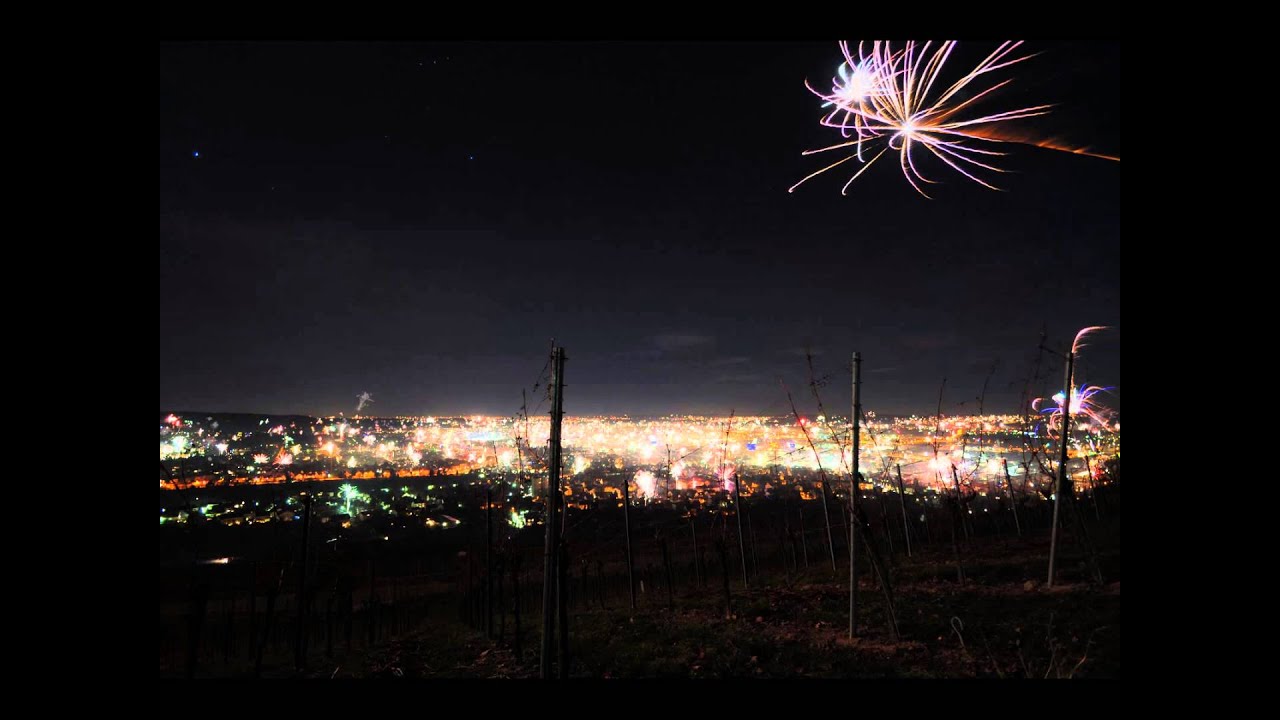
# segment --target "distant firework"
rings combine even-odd
[[[633,479],[642,497],[649,498],[653,498],[656,486],[656,478],[654,474],[647,470],[641,470],[636,472]]]
[[[723,489],[727,492],[731,493],[735,491],[736,487],[736,469],[732,467],[725,467],[721,473],[721,480]]]
[[[1089,418],[1097,424],[1099,428],[1108,427],[1108,421],[1111,411],[1107,408],[1096,403],[1094,397],[1100,393],[1113,389],[1094,386],[1083,386],[1071,389],[1070,411],[1073,416],[1078,416],[1082,415]],[[1061,415],[1066,399],[1065,392],[1059,392],[1051,397],[1056,405],[1042,409],[1040,405],[1044,402],[1044,398],[1037,398],[1032,405],[1033,410],[1047,414],[1050,418],[1049,429],[1051,433],[1061,427]]]
[[[359,413],[363,408],[365,404],[373,402],[371,394],[367,392],[363,392],[358,397],[358,404],[356,409],[356,413]]]

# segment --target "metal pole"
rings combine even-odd
[[[1067,468],[1070,421],[1071,391],[1073,382],[1074,352],[1070,352],[1067,356],[1065,375],[1065,395],[1063,403],[1063,414],[1060,443],[1061,448],[1054,500],[1051,531],[1051,540],[1047,586],[1052,588],[1054,582],[1059,511],[1062,500],[1062,494],[1067,485]]]
[[[556,515],[560,497],[559,481],[561,458],[561,425],[563,413],[563,390],[564,348],[554,347],[552,360],[553,372],[553,392],[550,435],[550,459],[546,492],[546,529],[544,560],[543,606],[543,632],[541,642],[540,675],[541,679],[551,679],[551,658],[556,610],[557,557],[559,549],[558,523]]]
[[[860,371],[861,357],[860,352],[854,352],[852,358],[853,385],[852,390],[852,450],[850,483],[851,487],[851,508],[849,549],[850,565],[849,620],[848,634],[850,638],[854,637],[857,621],[857,607],[856,592],[857,588],[856,547],[857,532],[855,527],[858,521],[858,491],[860,440],[860,419],[861,413],[860,390]]]

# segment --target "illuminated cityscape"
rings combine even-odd
[[[1022,679],[1119,678],[1121,651],[1120,273],[1122,65],[1147,59],[1105,39],[722,41],[355,40],[339,36],[319,41],[161,41],[159,49],[159,669],[161,678],[314,679]],[[103,588],[137,595],[114,575]]]
[[[360,490],[363,481],[439,477],[441,491],[498,481],[523,489],[535,514],[545,476],[549,421],[491,417],[324,418],[179,415],[167,413],[160,424],[160,458],[170,469],[161,481],[161,490],[290,483],[342,483],[341,505],[349,510],[352,498],[369,498]],[[813,500],[819,470],[835,484],[848,482],[850,425],[847,418],[731,417],[672,416],[646,419],[607,417],[565,419],[563,434],[565,452],[562,485],[569,507],[593,508],[602,498],[621,503],[620,479],[628,479],[633,500],[714,503],[727,499],[734,481],[740,479],[742,497],[769,496],[793,490],[804,500]],[[861,429],[862,490],[896,492],[899,471],[906,493],[945,492],[960,483],[967,493],[1005,493],[1010,480],[1021,486],[1049,483],[1052,462],[1045,459],[1044,425],[1015,415],[883,418],[871,415]],[[1119,454],[1119,422],[1110,425],[1080,424],[1073,434],[1071,474],[1077,483],[1105,482],[1104,465]],[[450,524],[429,518],[429,526]],[[161,519],[180,520],[176,512]],[[409,506],[428,507],[415,499]],[[338,492],[321,485],[321,493]]]

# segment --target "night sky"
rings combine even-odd
[[[975,412],[984,379],[998,361],[985,398],[987,411],[1015,412],[1043,330],[1050,344],[1065,346],[1081,326],[1110,325],[1085,351],[1077,381],[1120,387],[1120,163],[1016,144],[1006,145],[995,193],[937,163],[923,164],[932,201],[919,196],[887,155],[840,195],[850,163],[787,193],[788,186],[841,156],[800,152],[840,141],[839,132],[819,125],[821,102],[802,83],[825,89],[842,57],[834,41],[805,43],[409,43],[167,44],[160,47],[160,407],[166,410],[322,414],[353,413],[361,391],[373,394],[372,414],[513,414],[545,363],[552,338],[567,349],[565,414],[787,413],[780,375],[798,398],[806,396],[805,347],[812,348],[828,405],[847,413],[849,354],[862,351],[865,406],[881,413],[933,414],[946,376],[945,412]],[[995,75],[1016,81],[980,107],[995,111],[1048,102],[1060,103],[1051,116],[1025,121],[1020,130],[1122,156],[1118,128],[1119,46],[1041,42],[1025,46],[1040,56]],[[962,41],[947,68],[966,70],[997,44]],[[1040,390],[1060,390],[1060,371]]]

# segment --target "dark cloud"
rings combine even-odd
[[[751,373],[749,374],[738,374],[722,375],[715,378],[712,382],[719,384],[752,384],[757,385],[766,382],[766,376],[759,374]]]
[[[935,351],[951,347],[957,344],[958,338],[953,331],[939,331],[937,332],[915,332],[904,334],[901,340],[902,345],[912,350]]]
[[[688,333],[670,333],[656,336],[652,339],[656,347],[664,351],[671,351],[686,350],[710,345],[714,343],[714,337],[707,335]]]

